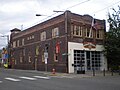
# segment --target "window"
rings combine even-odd
[[[24,62],[23,61],[22,51],[21,53],[20,51],[20,63]]]
[[[73,34],[74,36],[78,36],[82,37],[82,28],[83,27],[79,26],[74,25],[73,28]]]
[[[31,60],[31,52],[29,52],[28,55],[28,61],[30,64]]]
[[[32,39],[34,39],[34,35],[32,35]]]
[[[22,45],[24,45],[24,37],[22,40]]]
[[[45,62],[44,55],[42,53],[42,62]]]
[[[29,54],[28,59],[29,64],[31,61],[31,56]]]
[[[27,36],[27,40],[30,40],[29,36],[28,38]]]
[[[28,40],[34,39],[34,35],[29,35],[31,36],[27,37],[27,41]]]
[[[55,38],[59,36],[59,28],[57,27],[53,29],[52,30],[52,38]]]
[[[93,37],[93,30],[86,28],[85,29],[85,37],[91,38]],[[90,34],[90,37],[89,36]]]
[[[44,53],[44,48],[42,51],[42,62],[45,62]]]
[[[96,38],[99,39],[103,39],[103,35],[104,35],[102,30],[96,30]]]
[[[41,41],[45,41],[46,39],[46,32],[45,31],[40,34]]]
[[[17,40],[17,47],[19,47],[19,40]]]
[[[58,54],[54,54],[54,61],[57,62],[58,62]]]
[[[14,41],[13,44],[13,48],[17,47],[16,46],[16,41]]]

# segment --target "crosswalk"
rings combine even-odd
[[[20,77],[18,78],[29,80],[36,80],[36,78],[26,77]]]
[[[21,81],[19,79],[9,78],[4,78],[7,80],[12,81],[16,81],[14,82]]]
[[[46,79],[50,79],[50,77],[46,77],[40,76],[34,76],[35,78]]]
[[[15,78],[11,77],[5,77],[4,80],[6,80],[14,82],[19,82],[23,80],[31,80],[32,81],[40,79],[44,79],[49,80],[50,78],[51,77],[38,76],[34,76],[28,77],[24,76],[20,76]],[[0,83],[2,83],[4,82],[0,80]]]

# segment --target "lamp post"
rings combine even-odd
[[[44,53],[45,66],[45,70],[47,73],[47,69],[48,59],[48,44],[45,44]],[[35,64],[35,71],[37,68],[37,57],[36,55]],[[36,14],[37,17],[42,16],[48,16],[46,15],[40,14]]]

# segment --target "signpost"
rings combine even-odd
[[[44,56],[45,62],[45,70],[47,73],[47,65],[48,61],[47,63],[48,57],[48,52],[44,52]]]

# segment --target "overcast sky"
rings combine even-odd
[[[41,22],[50,18],[52,17],[46,18],[49,16],[55,13],[53,10],[57,10],[61,11],[69,10],[74,13],[80,14],[81,15],[88,14],[95,17],[95,18],[100,19],[104,19],[106,20],[108,16],[107,15],[109,11],[110,13],[112,9],[110,8],[115,8],[120,4],[120,0],[0,0],[0,35],[6,35],[10,33],[10,30],[14,28],[23,29],[23,30],[27,28],[37,24]],[[7,44],[7,39],[2,37],[0,37],[0,49]],[[44,16],[36,17],[35,14],[41,14],[46,16]],[[59,13],[55,15],[57,15],[62,13]],[[54,15],[52,16],[53,18],[54,16]]]

